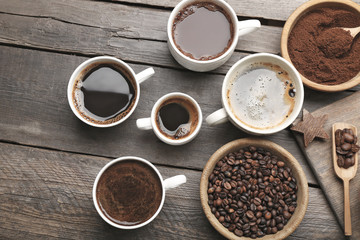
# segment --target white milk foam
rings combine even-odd
[[[238,74],[230,84],[228,92],[228,102],[231,109],[236,118],[245,124],[253,128],[262,129],[272,128],[282,123],[292,111],[294,103],[294,99],[289,96],[289,90],[294,88],[286,72],[282,70],[279,66],[275,66],[275,70],[267,66],[257,64],[252,66],[252,67],[243,73]]]

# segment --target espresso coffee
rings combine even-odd
[[[279,66],[267,63],[257,63],[251,65],[246,69],[240,73],[231,82],[227,94],[227,100],[231,110],[238,120],[252,128],[263,129],[273,128],[283,123],[290,116],[295,104],[296,89],[288,73]]]
[[[99,179],[96,190],[96,197],[99,207],[105,216],[114,223],[126,226],[131,226],[140,224],[151,218],[157,211],[161,204],[163,192],[161,180],[152,167],[140,161],[130,159],[117,162],[106,169]]]
[[[182,53],[196,60],[208,60],[216,58],[220,56],[228,50],[233,40],[234,32],[234,28],[230,18],[224,9],[210,2],[200,2],[187,6],[181,10],[174,20],[172,31],[173,38],[176,46]]]
[[[88,67],[81,73],[79,75],[75,83],[73,94],[73,100],[76,108],[81,115],[86,119],[99,124],[106,124],[115,122],[126,116],[133,106],[136,98],[136,87],[135,80],[127,69],[115,63],[102,63],[100,64],[94,64]]]
[[[181,139],[191,134],[195,129],[198,123],[198,118],[199,118],[197,110],[194,104],[188,100],[184,98],[179,97],[175,97],[167,100],[162,103],[159,107],[156,113],[156,122],[157,126],[161,133],[171,139]]]

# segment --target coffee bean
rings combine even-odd
[[[250,219],[254,218],[254,213],[250,210],[246,212],[246,216]]]
[[[213,171],[209,176],[208,195],[208,201],[212,212],[219,221],[224,227],[238,235],[255,238],[280,231],[291,217],[296,208],[296,195],[297,189],[296,180],[293,176],[290,168],[284,164],[286,163],[262,148],[261,151],[255,147],[249,147],[227,155],[217,163]],[[346,158],[350,161],[353,153],[348,151]]]
[[[341,145],[341,149],[345,151],[347,151],[351,149],[351,144],[349,143],[345,143]]]
[[[264,216],[266,220],[272,219],[271,218],[272,216],[270,212],[266,211],[268,212],[265,212]]]
[[[254,199],[254,203],[257,207],[258,206],[261,204],[261,199],[257,197],[255,198]]]
[[[344,139],[347,143],[353,143],[354,139],[354,136],[352,134],[348,133],[344,133],[343,135]]]
[[[230,183],[229,182],[225,182],[227,183],[224,183],[224,187],[228,190],[230,190],[232,188]]]
[[[228,229],[228,230],[232,232],[236,229],[236,225],[235,224],[231,224]]]
[[[242,237],[244,233],[243,232],[242,230],[236,229],[235,228],[234,233],[236,236]]]
[[[284,211],[283,214],[284,218],[286,219],[290,219],[291,215],[288,211]]]
[[[360,147],[356,145],[357,140],[357,136],[355,136],[352,130],[353,129],[348,129],[346,128],[342,130],[341,129],[337,129],[335,133],[335,139],[337,158],[337,163],[339,167],[342,167],[346,169],[354,165],[355,162],[353,158],[354,154],[356,154],[360,149]]]

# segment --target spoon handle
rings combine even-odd
[[[350,208],[349,189],[349,179],[344,179],[344,230],[346,236],[351,236],[352,234],[351,217]]]

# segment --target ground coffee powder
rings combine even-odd
[[[360,26],[360,14],[345,9],[331,8],[320,8],[309,12],[300,18],[290,34],[288,42],[288,49],[291,60],[298,71],[304,76],[310,80],[320,84],[331,85],[336,85],[348,81],[357,75],[360,70],[360,37],[357,37],[351,42],[349,37],[351,37],[349,33],[345,31],[337,29],[331,29],[337,27],[348,27],[348,28]]]

